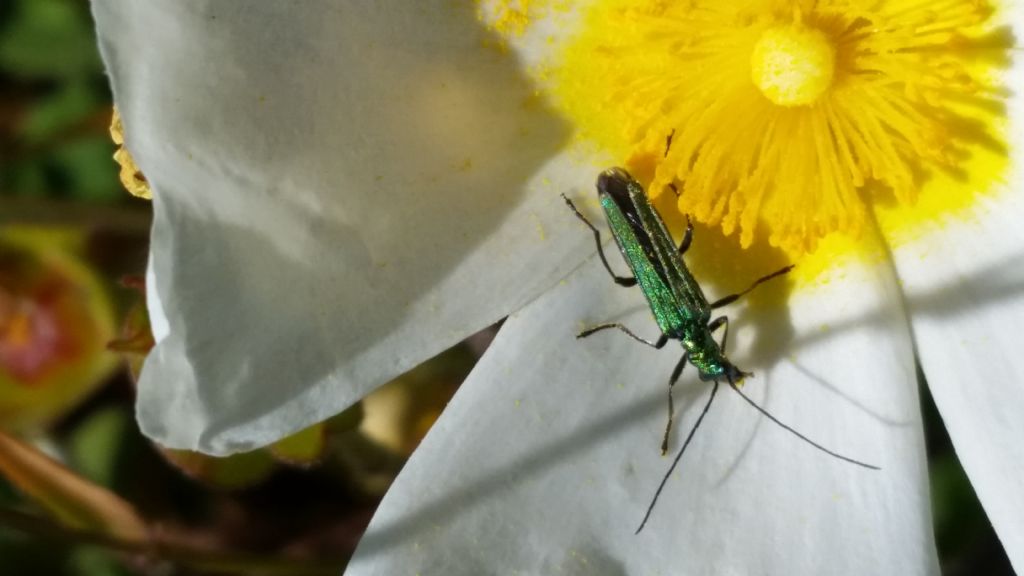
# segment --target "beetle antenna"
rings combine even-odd
[[[705,416],[708,412],[717,392],[720,383],[716,380],[713,387],[709,398],[698,418],[696,422],[691,429],[682,446],[675,457],[670,467],[661,481],[647,509],[643,519],[636,531],[635,534],[639,534],[645,526],[662,491],[681,458],[701,424]]]
[[[815,442],[779,420],[741,391],[738,385],[734,382],[730,380],[729,385],[735,391],[749,404],[770,420],[782,428],[791,433],[810,445],[827,454],[836,458],[861,467],[874,470],[880,470],[881,468],[837,453]]]

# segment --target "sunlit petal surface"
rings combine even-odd
[[[620,319],[645,336],[656,330],[640,294],[614,286],[595,258],[567,281],[509,319],[492,346],[390,490],[349,567],[349,575],[436,574],[936,574],[922,430],[910,340],[896,285],[885,267],[850,265],[840,282],[797,290],[786,314],[777,307],[733,310],[734,361],[755,373],[743,388],[781,419],[828,446],[879,465],[880,471],[863,470],[821,454],[761,417],[728,388],[722,390],[642,534],[633,534],[670,459],[660,456],[658,447],[666,418],[665,384],[680,350],[672,346],[657,352],[616,333],[602,333],[577,341],[573,334],[587,324]],[[676,448],[711,391],[689,371],[678,386]]]
[[[1024,497],[1019,486],[1024,470],[1024,358],[1021,354],[1020,332],[1024,319],[1024,192],[1021,181],[1024,154],[1018,145],[1009,151],[1013,169],[1007,179],[982,202],[956,217],[936,222],[932,229],[909,242],[894,234],[894,259],[904,287],[923,369],[957,453],[1015,569],[1024,571]],[[1024,67],[1018,62],[1008,83],[1017,92],[1009,102],[1010,130],[1018,143],[1024,121]]]
[[[155,220],[152,238],[150,305],[158,340],[140,381],[138,416],[144,431],[165,445],[222,454],[266,444],[340,411],[379,384],[520,307],[580,262],[590,238],[551,223],[558,192],[593,180],[590,172],[557,155],[568,136],[566,127],[539,104],[513,58],[503,54],[477,20],[471,3],[310,1],[282,3],[159,0],[139,2],[96,0],[93,4],[104,55],[126,131],[126,144],[154,189]]]

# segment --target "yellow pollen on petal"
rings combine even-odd
[[[797,25],[772,28],[765,31],[754,46],[751,56],[751,78],[756,87],[772,102],[781,106],[799,106],[812,104],[828,89],[833,79],[835,64],[835,50],[823,32]]]
[[[879,206],[925,206],[923,219],[968,205],[998,179],[1001,162],[977,162],[977,158],[1003,150],[1001,69],[1008,63],[1012,38],[993,16],[997,10],[987,0],[735,0],[594,0],[584,6],[576,36],[562,43],[537,80],[576,131],[579,139],[632,170],[655,199],[669,190],[678,212],[736,237],[744,248],[763,242],[794,256],[810,253],[829,235],[838,232],[855,239],[875,221]],[[829,246],[857,244],[829,242]]]
[[[522,36],[532,23],[554,11],[563,12],[569,10],[569,0],[474,0],[477,8],[478,17],[503,39]]]

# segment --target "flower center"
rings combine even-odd
[[[889,0],[865,3],[842,0],[802,1],[796,15],[789,0],[726,2],[718,0],[592,0],[576,35],[560,47],[537,79],[582,139],[630,169],[654,199],[669,190],[680,213],[739,237],[742,247],[765,241],[795,256],[815,249],[822,238],[837,231],[854,238],[874,219],[875,206],[917,206],[930,185],[943,211],[965,208],[998,177],[999,173],[968,174],[975,160],[1001,147],[1002,93],[999,66],[1006,66],[1012,42],[990,18],[997,12],[987,0]],[[938,215],[927,207],[918,221]]]
[[[790,26],[774,27],[764,31],[754,47],[751,57],[751,79],[761,92],[774,104],[789,107],[813,104],[831,85],[835,69],[835,49],[823,32],[796,24]]]

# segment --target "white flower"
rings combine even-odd
[[[594,1],[590,13],[564,2],[290,2],[93,0],[104,53],[131,151],[155,191],[149,298],[158,342],[143,371],[137,416],[145,432],[166,445],[223,454],[263,445],[338,412],[381,383],[509,313],[511,318],[386,497],[348,571],[353,574],[937,574],[915,370],[918,359],[961,459],[1015,567],[1024,568],[1024,378],[1016,331],[1024,313],[1022,151],[1011,145],[1004,171],[978,170],[975,163],[1002,155],[951,134],[973,105],[1006,103],[1004,135],[1021,134],[1021,66],[1000,71],[1000,62],[954,62],[977,25],[989,16],[981,2],[748,2],[725,9],[708,2],[640,2],[632,13],[621,0]],[[666,380],[677,357],[607,333],[577,342],[572,335],[584,325],[617,318],[648,336],[656,330],[639,292],[616,287],[593,257],[592,239],[558,197],[591,198],[597,166],[625,161],[646,175],[655,196],[673,182],[684,189],[677,207],[737,235],[751,250],[740,250],[710,227],[698,228],[691,264],[714,295],[739,290],[785,255],[757,239],[763,233],[798,262],[788,295],[777,285],[732,310],[731,359],[756,375],[745,389],[782,420],[836,451],[882,466],[876,473],[829,459],[762,418],[724,389],[642,535],[632,534],[669,460],[659,457]],[[844,41],[878,41],[855,69],[843,49],[813,55],[818,65],[796,81],[775,78],[778,53],[751,63],[750,52],[766,30],[838,25],[853,22]],[[801,134],[800,110],[817,109],[819,98],[875,109],[827,118],[828,132]],[[678,429],[691,425],[709,390],[688,371],[677,389]],[[755,127],[769,112],[790,118],[782,148],[769,155]],[[886,96],[873,100],[839,95],[843,72],[866,72]],[[963,71],[999,70],[1009,94],[970,92]],[[718,10],[762,35],[714,35],[723,21]],[[711,49],[742,57],[734,70],[726,57],[685,69]],[[1021,6],[1006,4],[993,21],[1020,23]],[[1005,36],[994,35],[988,55],[1006,57]],[[783,51],[801,32],[757,49]],[[675,58],[685,63],[680,78],[667,74]],[[884,184],[906,208],[887,206]],[[877,126],[842,123],[886,116]],[[661,147],[670,132],[675,144],[663,159]],[[673,201],[662,194],[658,204],[671,216]],[[997,80],[967,75],[985,89]]]

